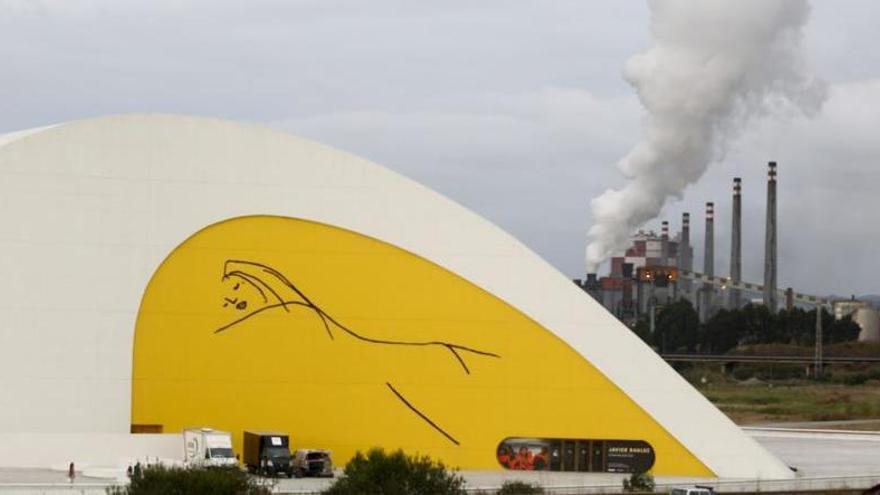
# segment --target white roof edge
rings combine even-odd
[[[6,133],[4,134],[0,134],[0,148],[16,141],[44,131],[65,124],[61,123],[62,124],[55,124],[33,128]]]

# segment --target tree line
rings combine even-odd
[[[654,332],[650,332],[650,323],[647,317],[640,319],[632,329],[636,334],[660,353],[686,352],[690,353],[723,354],[739,346],[758,344],[787,344],[801,346],[811,346],[815,345],[816,311],[797,308],[790,311],[784,310],[774,314],[764,305],[750,304],[738,309],[719,311],[704,324],[700,324],[698,315],[690,301],[683,299],[657,309]],[[823,343],[828,344],[856,340],[861,328],[848,317],[838,320],[822,308]]]

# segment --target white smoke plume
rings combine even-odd
[[[629,59],[624,67],[624,77],[635,89],[647,112],[643,139],[616,165],[630,181],[621,190],[607,190],[591,202],[593,222],[586,254],[588,272],[594,272],[600,263],[627,245],[629,237],[637,228],[658,215],[667,200],[672,197],[680,198],[686,186],[697,181],[712,162],[722,158],[730,141],[752,117],[793,108],[809,117],[819,110],[827,92],[826,85],[808,74],[801,47],[802,29],[809,16],[809,3],[804,0],[654,0],[649,2],[652,13],[651,29],[655,43],[652,48]]]

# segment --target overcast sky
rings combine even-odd
[[[651,46],[648,4],[637,1],[370,1],[301,0],[245,1],[0,0],[0,133],[90,116],[142,111],[192,114],[257,122],[299,134],[366,157],[424,183],[481,214],[515,235],[570,277],[583,277],[590,199],[625,182],[615,164],[641,136],[642,111],[633,91],[620,76],[625,59]],[[817,119],[778,116],[754,122],[704,178],[663,212],[678,230],[682,210],[692,213],[697,268],[702,266],[702,214],[704,201],[716,202],[716,273],[727,273],[729,247],[730,181],[735,174],[744,178],[744,279],[761,282],[766,161],[779,161],[780,285],[818,294],[879,293],[877,251],[880,241],[880,213],[877,206],[880,153],[880,2],[873,0],[816,1],[805,34],[806,54],[816,74],[830,83],[829,98]]]

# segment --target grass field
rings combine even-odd
[[[811,384],[791,383],[787,384],[747,385],[736,384],[722,385],[714,384],[699,388],[710,400],[737,423],[743,424],[770,422],[821,421],[866,419],[880,419],[880,383],[870,382],[863,385]]]
[[[739,425],[774,423],[846,421],[859,420],[857,423],[839,425],[849,429],[867,429],[880,431],[880,365],[857,365],[827,367],[823,380],[818,381],[805,378],[805,369],[802,365],[768,364],[741,364],[723,374],[718,365],[684,365],[679,367],[679,372],[711,401]],[[737,348],[731,354],[764,355],[812,355],[813,348],[778,344],[762,344]],[[826,346],[826,356],[880,356],[880,344],[874,343],[845,342]]]
[[[740,381],[725,375],[709,373],[705,370],[693,369],[684,374],[708,399],[738,424],[855,420],[877,419],[876,423],[864,421],[856,428],[880,430],[880,380],[870,380],[858,385],[847,385],[838,383],[820,382],[805,379],[765,380],[752,379]]]

